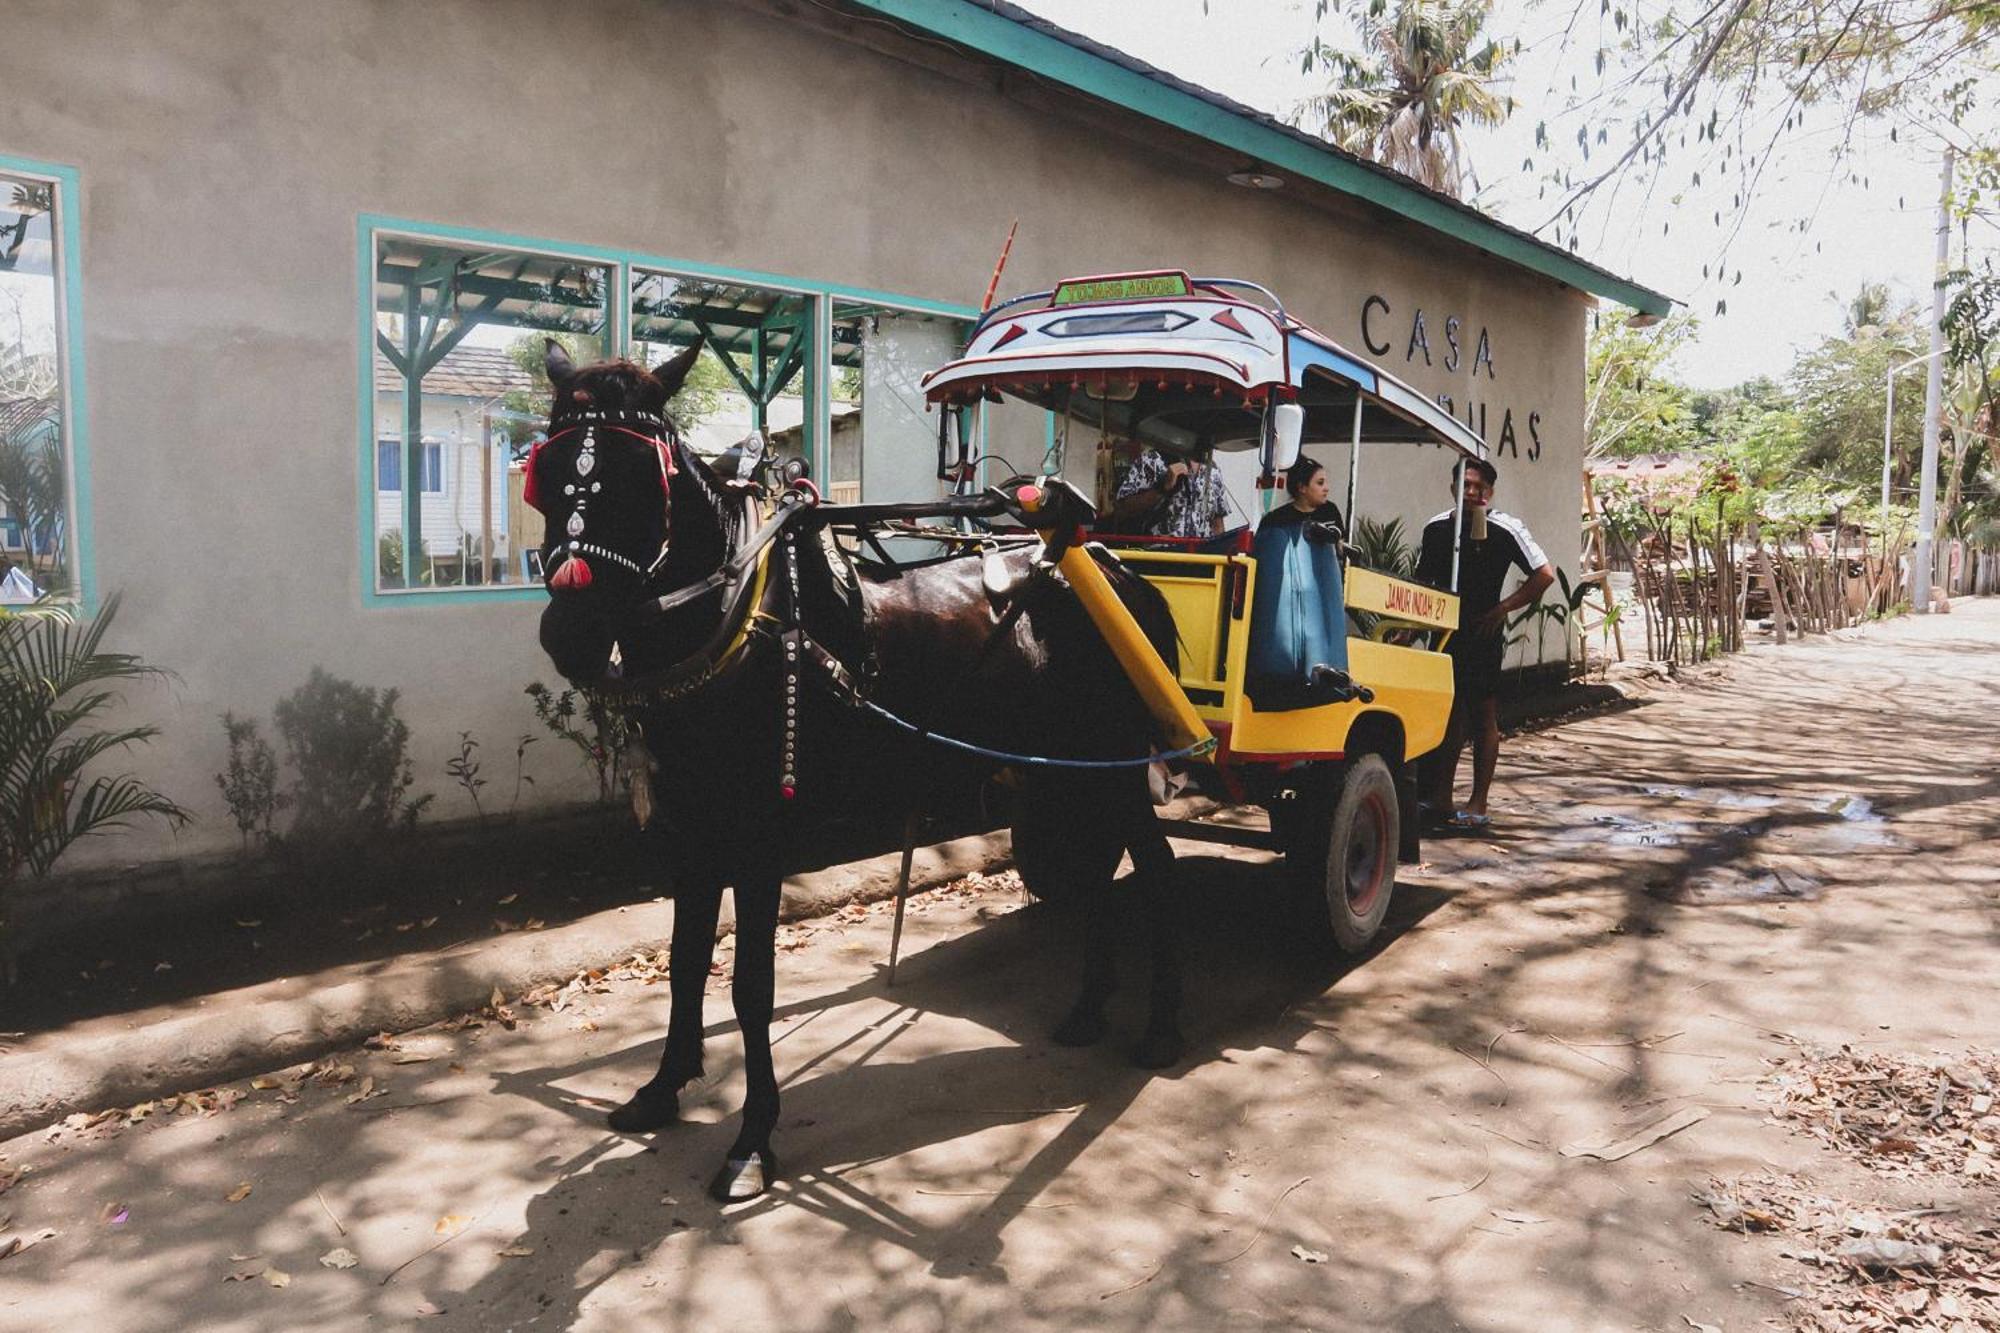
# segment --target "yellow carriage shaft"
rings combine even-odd
[[[1080,543],[1071,543],[1058,560],[1057,567],[1160,726],[1168,746],[1175,750],[1193,749],[1196,757],[1209,759],[1217,744],[1179,683],[1087,549]],[[1016,496],[1025,512],[1033,516],[1043,508],[1040,490],[1023,486]]]

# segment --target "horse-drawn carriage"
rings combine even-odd
[[[623,712],[657,760],[658,807],[674,827],[675,891],[671,1019],[659,1072],[609,1118],[620,1131],[660,1129],[677,1118],[678,1091],[703,1073],[702,1004],[724,886],[734,888],[738,942],[732,997],[744,1040],[747,1089],[741,1130],[711,1188],[720,1199],[751,1198],[772,1178],[779,1093],[770,1047],[776,929],[788,840],[823,819],[917,810],[940,791],[1009,767],[1023,786],[1014,850],[1027,885],[1041,896],[1077,903],[1085,945],[1081,990],[1053,1038],[1077,1046],[1105,1036],[1117,933],[1106,905],[1120,858],[1130,852],[1151,956],[1150,1008],[1134,1061],[1158,1069],[1182,1058],[1178,885],[1168,833],[1234,841],[1250,835],[1297,860],[1323,894],[1330,933],[1349,952],[1366,947],[1388,907],[1398,852],[1415,852],[1414,761],[1440,744],[1452,702],[1452,673],[1438,643],[1457,627],[1457,597],[1326,555],[1295,561],[1104,534],[1091,499],[1059,477],[1016,477],[981,489],[964,430],[954,458],[941,428],[939,469],[954,493],[909,503],[825,505],[795,461],[779,467],[751,442],[720,461],[697,456],[679,437],[665,409],[701,354],[698,343],[652,370],[622,360],[577,368],[553,342],[546,361],[554,396],[547,437],[528,461],[526,498],[547,520],[541,644],[563,676]],[[1068,427],[1165,450],[1252,450],[1266,484],[1292,464],[1303,441],[1345,449],[1349,516],[1370,446],[1417,443],[1478,457],[1479,439],[1419,394],[1291,317],[1257,285],[1158,273],[1084,279],[997,306],[978,323],[964,355],[925,379],[943,423],[1011,396],[1059,415]],[[1202,824],[1162,825],[1144,771],[1159,757],[1185,760],[1219,796],[1270,810],[1271,830],[1251,835]],[[947,519],[956,554],[929,561],[853,561],[836,536],[843,529],[871,544],[881,523]]]
[[[1165,706],[1154,707],[1170,737],[1199,753],[1202,785],[1230,803],[1263,805],[1271,814],[1270,834],[1248,838],[1296,857],[1326,890],[1330,929],[1346,951],[1365,949],[1386,913],[1397,859],[1414,860],[1417,840],[1415,761],[1441,744],[1452,705],[1452,672],[1441,643],[1458,625],[1457,597],[1365,566],[1345,544],[1335,587],[1258,588],[1259,581],[1300,576],[1300,566],[1252,558],[1248,529],[1224,542],[1092,534],[1162,594],[1172,613],[1180,652]],[[1343,447],[1348,460],[1344,514],[1355,517],[1365,460],[1373,446],[1422,444],[1477,458],[1486,451],[1476,435],[1418,392],[1288,315],[1274,295],[1256,284],[1166,272],[1075,279],[995,307],[974,328],[963,356],[925,377],[926,394],[938,405],[970,407],[1011,397],[1055,413],[1070,439],[1079,427],[1099,441],[1124,440],[1168,452],[1257,450],[1262,489],[1292,464],[1305,444]],[[1346,608],[1345,688],[1259,691],[1253,670],[1252,614],[1261,592],[1265,598],[1331,598]],[[1028,887],[1060,877],[1067,839],[1059,812],[1040,811],[1015,827],[1016,856]],[[1113,642],[1145,643],[1113,599],[1098,626]],[[1179,822],[1177,836],[1245,842],[1237,826]],[[1091,579],[1087,560],[1063,566]],[[1216,746],[1201,753],[1195,739],[1209,734]],[[1156,661],[1134,675],[1166,674]]]

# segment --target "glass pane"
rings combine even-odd
[[[812,359],[813,297],[669,273],[634,269],[632,297],[632,359],[653,367],[700,338],[705,350],[669,410],[691,448],[707,456],[717,456],[760,428],[768,433],[776,454],[810,458],[811,436],[806,388]]]
[[[376,545],[378,586],[384,590],[533,583],[527,561],[542,539],[541,518],[522,499],[525,456],[550,407],[543,362],[545,338],[557,337],[580,365],[608,355],[609,267],[555,256],[457,246],[406,237],[381,236],[377,240],[375,298]],[[406,559],[405,530],[421,534],[413,558]]]
[[[18,605],[45,596],[74,596],[74,569],[69,537],[69,467],[61,343],[60,264],[54,183],[0,173],[0,605]]]
[[[882,306],[838,303],[834,310],[832,349],[832,432],[828,495],[829,500],[885,502],[931,499],[950,489],[937,477],[939,410],[927,409],[920,381],[925,374],[955,357],[966,327],[955,319]]]

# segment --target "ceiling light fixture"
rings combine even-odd
[[[1285,183],[1282,177],[1262,169],[1253,163],[1229,173],[1226,178],[1228,182],[1241,187],[1268,190],[1280,189]]]

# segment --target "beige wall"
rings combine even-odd
[[[116,643],[178,672],[178,684],[137,701],[166,731],[135,763],[204,818],[177,842],[151,831],[101,843],[93,858],[140,860],[234,841],[215,789],[224,709],[263,716],[316,665],[365,683],[399,687],[413,729],[420,788],[439,791],[438,815],[470,814],[442,774],[459,730],[475,731],[496,770],[531,723],[521,687],[550,673],[535,644],[535,602],[365,607],[359,558],[356,217],[366,212],[644,252],[938,300],[976,303],[1010,219],[1022,219],[1003,293],[1094,270],[1166,266],[1255,277],[1280,290],[1293,310],[1359,351],[1362,302],[1374,292],[1391,302],[1392,366],[1426,391],[1482,400],[1496,441],[1501,407],[1540,412],[1541,458],[1503,458],[1502,505],[1526,516],[1560,565],[1575,565],[1584,297],[1338,199],[1229,187],[1207,151],[1110,114],[1079,118],[1017,101],[989,71],[964,79],[933,53],[911,64],[748,5],[692,0],[447,0],[328,4],[255,0],[10,0],[0,72],[10,102],[0,152],[80,169],[87,410],[93,459],[95,562],[100,587],[127,595]],[[1442,369],[1445,316],[1491,330],[1498,374],[1489,380]],[[580,796],[575,769],[552,744],[534,752],[537,800]],[[1412,513],[1431,513],[1442,486],[1431,465],[1393,484]],[[1422,307],[1438,365],[1404,362],[1409,316]]]

